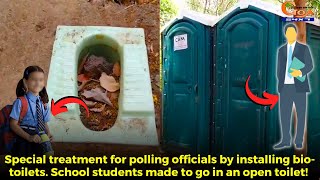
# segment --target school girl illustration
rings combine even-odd
[[[47,147],[44,147],[42,142],[44,141],[42,134],[51,139],[52,141],[53,136],[51,134],[47,123],[50,119],[50,112],[48,104],[48,97],[45,86],[45,75],[43,69],[38,66],[30,66],[25,69],[22,79],[19,82],[16,89],[16,93],[17,97],[25,97],[22,99],[26,99],[26,102],[22,102],[21,98],[17,98],[13,104],[12,110],[10,114],[10,127],[17,136],[16,141],[13,146],[12,151],[12,155],[19,156],[23,156],[42,155],[46,153],[44,148],[52,148],[49,140],[49,147],[47,142]],[[27,103],[27,112],[25,116],[19,121],[20,112],[25,103]]]

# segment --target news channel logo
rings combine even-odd
[[[314,21],[314,12],[312,7],[302,7],[296,6],[295,2],[291,1],[286,1],[283,3],[281,8],[283,13],[289,17],[283,17],[282,20],[286,22],[293,22],[298,21],[296,22],[303,21]]]

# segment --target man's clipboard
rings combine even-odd
[[[304,69],[305,64],[298,59],[299,58],[294,57],[292,62],[288,71],[289,73],[294,72],[290,69],[292,68],[298,70],[302,69],[303,67]],[[306,75],[305,75],[301,77],[298,76],[296,77],[299,81],[304,82],[306,77]]]

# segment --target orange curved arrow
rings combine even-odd
[[[55,103],[53,99],[51,101],[51,112],[53,116],[57,116],[55,115],[65,112],[69,111],[65,105],[69,103],[76,103],[81,105],[86,109],[87,117],[89,117],[89,110],[87,106],[83,100],[81,98],[73,96],[67,96],[60,99]]]
[[[263,93],[263,98],[258,97],[252,93],[250,89],[248,84],[250,77],[249,75],[246,81],[245,88],[246,93],[250,100],[257,104],[266,106],[270,105],[270,110],[277,104],[278,100],[278,95],[268,94],[270,93],[264,92]]]

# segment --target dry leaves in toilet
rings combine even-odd
[[[102,72],[100,79],[99,78],[101,86],[105,89],[110,92],[114,92],[120,89],[120,87],[119,82],[118,84],[113,76],[109,76],[104,72]]]
[[[106,130],[112,127],[117,117],[118,109],[118,100],[120,89],[120,83],[119,83],[121,72],[121,68],[119,62],[112,63],[105,58],[93,55],[86,55],[80,63],[78,71],[78,89],[79,95],[87,105],[90,111],[90,116],[86,118],[84,108],[80,106],[81,114],[81,118],[83,122],[86,127],[92,130],[99,131]]]
[[[99,102],[106,104],[112,107],[113,106],[110,100],[107,96],[107,91],[106,91],[99,87],[89,90],[83,90],[85,91],[81,94],[87,99],[91,99],[92,101]]]

